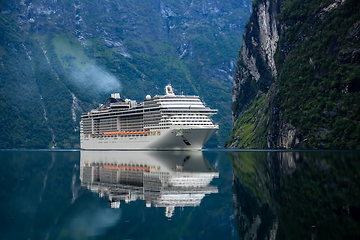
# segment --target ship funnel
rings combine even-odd
[[[165,87],[166,95],[173,95],[174,97],[175,94],[173,92],[172,86],[169,84]]]

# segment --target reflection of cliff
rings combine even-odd
[[[234,175],[233,190],[234,193],[233,204],[235,216],[235,221],[237,226],[240,239],[275,239],[277,228],[277,219],[275,213],[271,174],[267,161],[262,161],[267,159],[267,152],[243,152],[241,153],[234,153],[229,156],[232,162]]]
[[[147,207],[153,206],[158,207],[166,207],[166,216],[171,218],[175,207],[196,206],[200,205],[202,199],[206,194],[217,193],[217,188],[209,185],[212,179],[219,176],[218,172],[203,158],[202,152],[130,152],[108,151],[81,151],[80,177],[82,185],[93,191],[98,192],[100,196],[108,198],[112,208],[116,208],[120,207],[120,201],[129,202],[139,199],[145,201]]]
[[[280,173],[281,187],[279,193],[279,221],[280,237],[290,239],[359,239],[360,235],[360,180],[359,176],[360,170],[359,157],[359,153],[343,152],[309,152],[307,153],[302,153],[296,158],[296,154],[292,154],[295,160],[296,166],[296,170],[290,175]]]
[[[267,152],[238,152],[231,155],[232,164],[234,169],[234,182],[233,186],[234,196],[234,209],[240,237],[244,239],[347,239],[358,239],[360,235],[360,180],[359,175],[360,171],[359,152]]]

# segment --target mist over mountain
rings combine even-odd
[[[18,148],[79,147],[79,128],[80,114],[98,106],[113,92],[120,92],[122,97],[142,101],[146,95],[162,94],[166,84],[171,83],[177,94],[181,93],[198,95],[209,106],[220,110],[213,120],[221,126],[219,132],[209,140],[207,147],[223,146],[230,133],[232,124],[231,107],[231,88],[243,31],[251,11],[251,0],[230,1],[200,0],[161,1],[149,0],[116,0],[112,1],[102,0],[93,1],[83,0],[17,0],[0,2],[0,144],[0,148]]]

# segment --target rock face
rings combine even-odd
[[[354,76],[360,74],[360,69],[355,65],[359,63],[358,55],[360,47],[359,21],[360,15],[358,10],[359,2],[352,0],[331,0],[316,4],[305,3],[299,0],[284,0],[273,1],[259,0],[254,2],[253,11],[247,24],[237,66],[235,73],[233,91],[233,129],[226,147],[235,148],[360,148],[360,107],[358,103],[360,96],[360,79]]]
[[[295,127],[288,123],[282,123],[284,124],[280,127],[277,145],[278,148],[283,148],[288,149],[292,147],[296,144],[299,144],[299,139],[296,138],[296,135],[297,131]]]
[[[232,90],[234,106],[233,111],[234,119],[236,119],[253,102],[255,97],[267,92],[271,85],[274,83],[277,71],[275,65],[274,56],[280,31],[276,16],[279,11],[280,7],[282,1],[258,0],[254,6],[252,14],[243,37],[243,44],[240,51],[238,65],[235,73],[233,90]]]
[[[90,1],[84,0],[37,0],[29,1],[18,0],[0,2],[0,31],[0,109],[3,113],[0,118],[0,126],[4,126],[4,130],[0,134],[0,148],[27,148],[72,147],[78,146],[78,129],[81,112],[89,111],[103,101],[111,92],[121,92],[121,96],[141,101],[148,95],[163,94],[163,87],[170,82],[179,93],[199,95],[210,107],[220,109],[213,120],[220,125],[220,131],[209,142],[211,147],[222,146],[231,130],[231,91],[237,58],[237,52],[241,45],[241,35],[250,12],[251,0],[221,2],[213,0],[192,1],[188,0],[175,1],[107,0]]]

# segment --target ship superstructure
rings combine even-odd
[[[82,115],[80,125],[80,143],[82,149],[181,149],[198,150],[202,148],[206,142],[218,129],[218,125],[214,125],[209,116],[217,113],[217,110],[210,109],[203,104],[198,96],[184,95],[175,95],[170,84],[165,87],[165,95],[151,97],[149,94],[143,102],[139,103],[133,100],[125,99],[120,98],[120,94],[116,93],[111,95],[107,100],[96,109]]]

